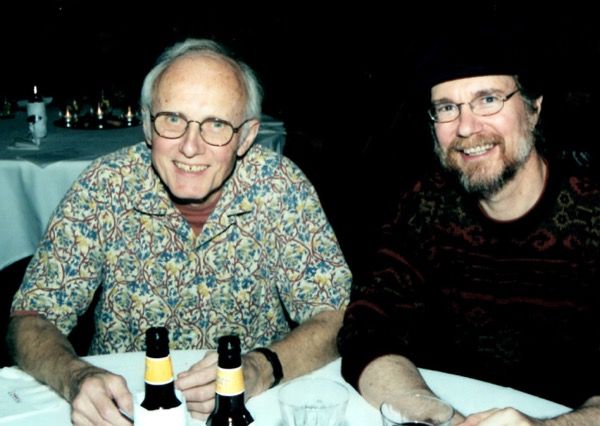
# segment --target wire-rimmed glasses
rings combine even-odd
[[[242,127],[252,119],[245,119],[239,126],[235,127],[227,121],[218,118],[210,117],[202,121],[190,120],[183,114],[174,112],[159,112],[151,117],[154,131],[160,136],[167,139],[177,139],[182,137],[187,131],[190,123],[194,122],[199,124],[201,138],[208,144],[214,146],[223,146],[228,144],[233,138],[234,134],[238,133]]]
[[[479,116],[488,116],[496,114],[502,110],[504,103],[510,99],[514,95],[520,91],[518,89],[504,96],[493,94],[488,94],[478,97],[467,103],[457,103],[445,102],[435,104],[427,110],[432,121],[439,123],[447,123],[455,120],[461,115],[461,105],[468,105],[473,113]]]

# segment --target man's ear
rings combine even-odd
[[[533,108],[534,112],[530,115],[530,124],[532,129],[535,128],[539,120],[540,115],[542,107],[543,96],[541,96],[534,100],[533,104]]]
[[[541,111],[542,104],[543,100],[543,96],[539,96],[534,102],[534,107],[537,113],[539,114]]]
[[[148,146],[152,146],[152,126],[150,120],[150,113],[144,108],[142,108],[142,114],[143,130],[146,142]]]
[[[237,149],[237,156],[241,157],[249,150],[256,138],[260,127],[260,121],[256,119],[253,119],[245,125],[250,127],[246,130],[244,139],[239,141]]]

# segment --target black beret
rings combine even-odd
[[[417,63],[416,76],[419,91],[429,91],[432,87],[443,82],[464,78],[491,75],[515,75],[529,79],[533,72],[532,55],[525,49],[531,42],[526,36],[519,32],[509,32],[492,25],[485,27],[477,28],[470,30],[462,30],[458,33],[441,33],[439,37],[430,43]]]

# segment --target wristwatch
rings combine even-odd
[[[283,376],[283,371],[281,363],[277,354],[271,350],[265,347],[254,348],[253,351],[258,352],[264,355],[272,367],[273,374],[274,380],[270,387],[272,388],[279,384]]]

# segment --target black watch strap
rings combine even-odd
[[[279,384],[283,377],[283,371],[281,363],[277,354],[271,350],[265,347],[254,348],[253,351],[258,352],[264,355],[271,365],[272,367],[274,380],[270,388],[272,388]]]

